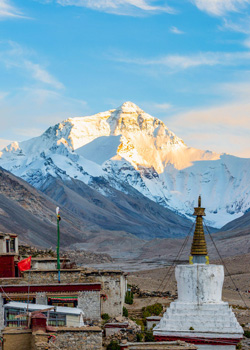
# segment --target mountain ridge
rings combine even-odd
[[[91,186],[94,178],[106,179],[113,188],[121,190],[125,182],[143,195],[168,209],[185,216],[190,219],[199,194],[202,195],[204,205],[207,209],[207,221],[210,226],[220,227],[244,214],[250,206],[249,176],[250,159],[239,158],[228,155],[205,151],[186,146],[184,142],[165,126],[162,121],[145,113],[142,109],[131,102],[125,102],[121,107],[104,112],[98,113],[92,116],[70,118],[49,128],[40,136],[27,141],[11,144],[0,153],[0,165],[39,189],[43,187],[47,175],[66,181],[73,179],[81,181]],[[108,193],[99,186],[98,191],[108,197]]]

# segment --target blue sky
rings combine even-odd
[[[0,147],[14,140],[21,141],[40,134],[49,126],[70,117],[87,115],[114,108],[129,100],[137,104],[147,112],[163,120],[167,126],[189,145],[198,148],[224,152],[245,157],[250,157],[249,137],[250,133],[250,0],[73,0],[0,0]]]

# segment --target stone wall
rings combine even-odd
[[[101,329],[97,327],[95,328],[93,327],[92,329],[83,331],[77,330],[78,331],[72,330],[68,331],[66,330],[62,330],[57,332],[57,338],[54,344],[59,348],[62,350],[68,350],[69,348],[69,343],[70,345],[70,349],[73,350],[98,350],[102,349],[102,333]]]
[[[30,330],[12,329],[10,330],[6,329],[3,333],[3,337],[4,341],[3,350],[43,350],[47,349],[74,350],[102,350],[102,332],[99,327],[77,328],[72,328],[58,327],[53,334],[56,334],[56,341],[52,344],[48,343],[48,339],[50,334],[39,331],[34,333]]]
[[[102,284],[102,289],[105,294],[108,298],[102,298],[101,305],[101,314],[108,313],[110,317],[122,316],[123,309],[125,296],[125,292],[126,280],[124,275],[118,274],[104,274],[96,277],[96,281],[101,282]]]
[[[99,292],[93,291],[88,291],[84,292],[79,292],[78,295],[78,308],[82,308],[84,315],[84,319],[97,320],[99,320],[101,315],[100,293],[101,292],[97,291]]]
[[[32,335],[31,330],[13,330],[13,329],[3,333],[3,350],[30,350],[31,348],[31,337]]]
[[[151,317],[147,317],[146,320],[146,324],[147,330],[149,330],[155,327],[160,322],[161,318],[160,316],[149,316]]]
[[[27,282],[22,278],[0,278],[0,285],[4,286],[5,285],[12,285],[27,284]]]
[[[1,332],[4,327],[4,312],[3,301],[3,297],[1,293],[0,294],[0,330]]]
[[[47,296],[45,292],[40,292],[36,293],[36,304],[47,305]]]
[[[58,283],[58,271],[56,270],[31,270],[30,273],[28,272],[23,273],[23,280],[27,282],[28,284],[28,280],[31,284],[45,284]],[[63,283],[84,283],[82,280],[82,273],[80,269],[75,269],[73,270],[61,270],[60,279],[62,284]]]
[[[100,328],[96,327],[89,327],[88,329],[78,328],[58,328],[56,334],[56,340],[51,344],[48,343],[48,339],[49,333],[44,333],[38,332],[32,335],[32,346],[30,350],[60,349],[61,350],[102,350],[102,332]],[[29,350],[28,348],[24,350]],[[7,350],[12,350],[11,348]]]

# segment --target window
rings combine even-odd
[[[9,253],[10,251],[10,241],[8,238],[6,241],[6,253]]]
[[[10,301],[14,301],[23,303],[27,303],[28,301],[28,297],[26,295],[22,296],[18,296],[16,297],[12,295],[11,294],[11,298],[3,298],[4,302],[4,304],[6,304],[10,302]],[[35,297],[31,296],[29,296],[29,304],[35,304],[36,300]]]
[[[48,299],[48,305],[58,306],[71,307],[77,307],[78,303],[78,297],[75,295],[62,296],[58,295],[59,296],[53,295],[55,296],[50,296]]]
[[[5,321],[5,326],[10,327],[23,327],[27,326],[27,315],[26,317],[27,310],[21,309],[9,308],[5,308],[5,313],[4,317]],[[48,325],[58,327],[67,325],[66,324],[66,315],[64,314],[59,314],[54,312],[47,313],[49,312],[43,312],[43,315],[44,313],[47,318],[49,313],[49,318]],[[24,316],[20,318],[16,318],[14,317],[21,314],[24,314]]]
[[[27,326],[27,320],[26,316],[17,319],[14,317],[20,314],[24,314],[26,312],[23,310],[12,308],[5,308],[5,325],[9,327],[14,327]]]
[[[55,313],[51,313],[50,312],[49,317],[48,325],[58,327],[67,325],[66,324],[66,315],[62,314]]]
[[[11,252],[15,253],[15,238],[11,238],[10,243],[10,252]]]

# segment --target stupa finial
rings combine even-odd
[[[203,219],[202,217],[206,215],[205,212],[205,208],[201,208],[201,196],[199,196],[198,199],[198,207],[194,208],[194,214],[192,215],[196,216],[196,223],[191,250],[191,257],[190,262],[193,263],[207,263],[208,261],[207,253],[207,249],[204,231],[203,226]]]
[[[201,207],[201,195],[199,195],[198,200],[198,207]]]

